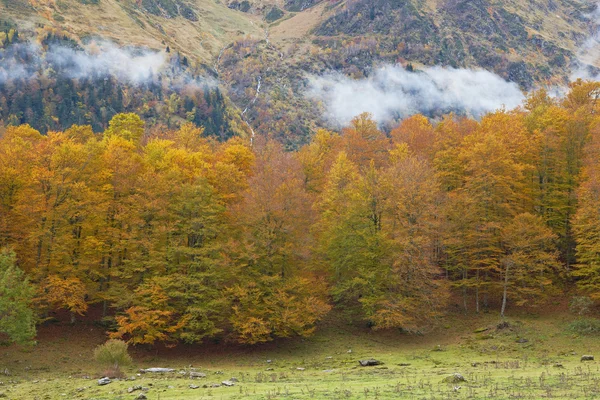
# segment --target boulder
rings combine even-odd
[[[360,365],[364,367],[369,366],[375,366],[383,364],[381,361],[374,359],[366,359],[364,360],[360,360],[358,361]]]
[[[221,382],[221,384],[224,386],[230,387],[235,385],[235,382],[234,382],[230,380],[226,380]]]
[[[594,356],[592,355],[582,355],[581,357],[581,361],[594,361]]]
[[[462,382],[466,382],[466,379],[459,373],[455,373],[451,375],[444,378],[443,381],[443,382],[448,383],[452,383],[454,384]]]
[[[102,386],[105,385],[109,384],[113,381],[111,379],[107,377],[104,377],[98,380],[98,385]]]
[[[192,378],[205,378],[207,375],[205,373],[199,372],[195,372],[193,371],[189,373],[189,377]]]
[[[198,385],[190,384],[189,387],[191,389],[198,389],[199,387]]]
[[[142,386],[136,385],[138,386],[129,387],[127,390],[128,393],[131,393],[138,390],[142,390]]]
[[[167,373],[174,372],[175,370],[171,368],[149,368],[145,369],[140,369],[140,372],[143,373]]]

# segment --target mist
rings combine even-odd
[[[64,45],[52,44],[45,48],[33,43],[18,43],[0,51],[0,84],[13,80],[37,78],[44,75],[55,75],[73,79],[110,77],[127,84],[138,85],[158,82],[160,77],[169,77],[170,84],[179,88],[187,87],[216,86],[214,79],[197,76],[193,76],[171,56],[163,51],[158,51],[136,47],[120,47],[111,42],[103,41],[93,41],[80,48],[69,47]]]
[[[571,73],[570,78],[572,82],[579,79],[600,81],[600,71],[596,65],[598,65],[600,61],[600,2],[597,2],[595,10],[586,16],[594,26],[593,31],[589,37],[582,43],[576,51],[576,56],[571,68]]]
[[[449,112],[463,113],[477,118],[488,112],[504,107],[510,109],[519,106],[525,98],[517,84],[507,81],[495,74],[484,70],[459,69],[440,67],[429,67],[420,71],[410,72],[398,65],[389,65],[378,68],[367,78],[355,80],[338,73],[331,73],[320,76],[310,76],[308,89],[306,95],[322,102],[325,108],[325,118],[332,126],[345,126],[356,116],[363,112],[369,112],[377,122],[381,124],[419,113],[427,115],[437,115]]]

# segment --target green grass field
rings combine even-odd
[[[173,349],[132,349],[134,365],[123,370],[129,378],[98,387],[97,380],[103,369],[93,361],[93,348],[106,339],[100,327],[82,324],[74,327],[56,325],[40,328],[38,345],[30,350],[14,346],[0,348],[0,392],[8,399],[135,399],[142,391],[128,393],[127,389],[138,385],[149,389],[143,392],[148,399],[454,399],[579,399],[600,397],[600,365],[598,361],[580,362],[581,354],[591,354],[600,357],[600,342],[597,337],[576,335],[567,326],[575,317],[555,312],[551,317],[518,316],[508,319],[509,328],[498,329],[499,317],[489,314],[476,317],[452,316],[443,321],[444,327],[424,336],[411,336],[395,332],[374,332],[350,328],[340,322],[329,321],[312,338],[287,340],[256,347],[234,347],[217,344],[198,346],[179,346]],[[165,374],[138,374],[139,368],[166,367],[174,368],[176,372]],[[380,366],[360,367],[358,360],[372,357],[384,362]],[[443,379],[454,373],[461,373],[467,382],[447,383]],[[232,387],[209,387],[233,377],[239,381]],[[186,374],[192,370],[208,374],[205,378],[191,379]],[[193,390],[190,385],[200,386]]]

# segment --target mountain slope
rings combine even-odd
[[[595,2],[588,0],[350,0],[343,1],[285,0],[229,0],[228,4],[217,0],[0,0],[0,19],[16,24],[20,29],[31,33],[44,27],[76,37],[102,36],[122,44],[141,45],[160,50],[167,46],[218,73],[220,82],[245,120],[256,130],[279,138],[292,148],[303,142],[315,128],[323,125],[320,106],[304,96],[308,84],[306,74],[320,75],[324,72],[334,70],[355,78],[367,77],[377,65],[398,63],[417,67],[436,65],[465,68],[480,67],[494,72],[507,80],[516,82],[525,90],[540,84],[566,84],[575,60],[582,57],[587,63],[596,64],[594,49],[587,49],[585,58],[580,48],[596,27],[589,14],[595,9]]]

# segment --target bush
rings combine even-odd
[[[596,335],[600,334],[600,320],[593,318],[581,318],[569,324],[569,329],[574,332],[579,334],[586,335]]]
[[[132,360],[128,352],[128,347],[127,343],[121,340],[117,340],[111,339],[96,348],[94,352],[94,356],[95,360],[107,367],[111,367],[111,372],[117,376],[120,372],[120,367],[122,366],[131,364]]]
[[[574,296],[571,300],[569,304],[569,310],[573,313],[581,316],[589,314],[590,309],[593,304],[592,300],[586,296]]]

